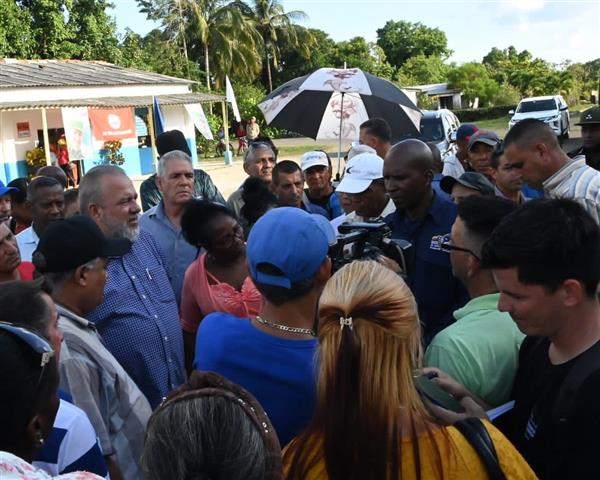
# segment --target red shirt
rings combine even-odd
[[[21,262],[21,263],[17,268],[18,271],[20,276],[20,279],[24,281],[31,281],[33,280],[33,276],[35,269],[34,265],[30,262]]]

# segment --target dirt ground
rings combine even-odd
[[[225,165],[223,161],[210,160],[206,161],[200,161],[195,167],[200,168],[208,173],[219,190],[225,199],[243,183],[247,176],[243,169],[242,162],[242,156],[235,156],[232,165]],[[310,151],[312,146],[317,144],[314,140],[307,138],[290,138],[286,139],[275,140],[275,145],[280,148],[285,146],[290,147],[306,146],[306,151]],[[338,145],[337,140],[319,140],[317,145],[325,145],[335,165]],[[279,158],[298,162],[301,154],[287,155]],[[139,185],[147,176],[133,179],[134,184],[139,194]],[[342,142],[342,150],[344,151],[350,148],[350,142]]]

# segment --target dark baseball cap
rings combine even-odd
[[[596,106],[588,109],[580,113],[580,121],[574,125],[585,125],[600,124],[600,107]]]
[[[489,146],[494,147],[499,143],[500,143],[500,139],[496,133],[492,131],[487,131],[479,130],[474,134],[470,137],[468,145],[468,150],[471,150],[473,146],[477,143],[483,143]]]
[[[131,248],[131,242],[126,238],[107,239],[96,223],[87,216],[78,215],[49,224],[43,233],[33,257],[36,268],[40,273],[58,273],[71,271],[99,257],[119,257],[127,253]]]
[[[184,134],[179,130],[170,130],[172,131],[167,131],[160,134],[156,137],[156,146],[158,155],[161,156],[169,152],[177,150],[185,152],[189,156],[191,156],[191,152]]]
[[[453,188],[456,183],[458,183],[464,187],[479,191],[484,195],[495,196],[495,189],[493,184],[482,174],[475,172],[465,172],[458,178],[447,176],[443,177],[440,182],[440,188],[446,193],[451,194]]]
[[[457,130],[456,133],[456,139],[464,139],[469,140],[471,136],[477,132],[478,131],[478,127],[472,124],[461,124]]]

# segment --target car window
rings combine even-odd
[[[444,133],[444,129],[441,118],[427,118],[423,117],[421,121],[419,139],[425,142],[429,142],[432,141],[437,142],[441,141],[445,138]]]
[[[542,111],[555,110],[557,109],[556,101],[553,99],[546,99],[542,100],[538,100],[522,101],[519,105],[516,112],[519,113],[525,113]]]

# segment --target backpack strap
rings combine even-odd
[[[504,480],[507,478],[501,468],[493,442],[484,424],[479,418],[472,417],[457,421],[454,425],[463,435],[475,450],[482,461],[491,480]]]
[[[577,394],[584,382],[595,372],[600,370],[600,342],[598,342],[578,356],[575,363],[571,368],[560,388],[552,410],[552,419],[555,425],[555,436],[553,444],[553,454],[549,456],[549,460],[554,468],[559,465],[566,455],[569,422],[574,412],[574,403],[577,398]]]

